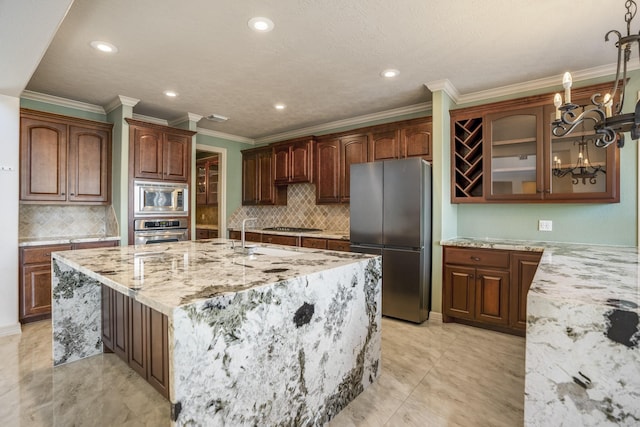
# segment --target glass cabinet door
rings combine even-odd
[[[545,159],[546,193],[546,198],[567,200],[594,199],[614,199],[616,195],[616,188],[614,184],[617,179],[617,148],[615,143],[606,148],[599,148],[595,146],[594,132],[592,122],[575,129],[570,135],[563,137],[557,137],[553,135],[551,125],[548,130],[548,153]],[[555,118],[555,109],[552,105],[545,108],[545,115],[550,124]],[[574,102],[587,108],[593,108],[589,99],[574,100]],[[575,114],[580,114],[583,110],[578,110]]]
[[[212,205],[218,205],[218,184],[219,180],[218,173],[218,162],[217,158],[207,163],[207,178],[208,182],[207,187],[207,204]]]
[[[206,178],[207,180],[206,171],[206,162],[197,162],[196,185],[196,205],[202,205],[206,204],[207,191],[206,188]]]
[[[485,155],[490,161],[485,163],[485,176],[489,185],[489,193],[486,198],[495,199],[513,200],[524,199],[539,199],[543,197],[542,163],[543,143],[542,120],[543,116],[542,107],[539,107],[486,115],[487,141]]]

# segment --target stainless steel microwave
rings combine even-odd
[[[134,215],[137,217],[162,216],[188,216],[189,204],[188,185],[183,183],[174,183],[143,181],[134,181]]]

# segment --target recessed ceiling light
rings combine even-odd
[[[115,53],[119,50],[112,44],[107,42],[101,41],[92,41],[90,44],[93,48],[102,52],[109,53]]]
[[[286,105],[281,103],[278,103],[273,106],[278,110],[284,110],[286,107]]]
[[[268,32],[274,29],[274,23],[269,18],[261,17],[254,17],[248,21],[248,26],[253,30],[259,32]]]
[[[381,76],[385,77],[386,78],[392,78],[397,76],[398,74],[399,76],[399,71],[395,69],[387,69],[381,72]]]
[[[168,90],[163,93],[168,97],[169,97],[173,98],[179,96],[177,95],[179,94],[174,91]]]

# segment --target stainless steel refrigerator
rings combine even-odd
[[[382,254],[382,315],[420,323],[428,318],[430,307],[431,281],[432,185],[431,165],[420,158],[411,158],[350,165],[350,230],[351,252]]]

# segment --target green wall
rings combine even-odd
[[[478,204],[459,204],[457,212],[458,236],[482,238],[499,238],[603,244],[633,246],[637,245],[637,197],[638,155],[637,142],[631,140],[627,133],[625,147],[620,150],[620,203],[604,204]],[[624,110],[628,112],[633,111],[640,86],[640,70],[632,73]],[[553,231],[548,232],[537,231],[538,219],[553,220]],[[612,77],[580,82],[578,86],[585,86],[614,79]],[[557,87],[537,91],[526,95],[550,92],[561,88],[560,81]],[[493,99],[483,103],[498,101]]]
[[[21,98],[20,101],[20,107],[34,110],[48,112],[68,116],[103,122],[107,122],[107,118],[105,114],[95,113],[77,109],[43,102],[34,100]]]

